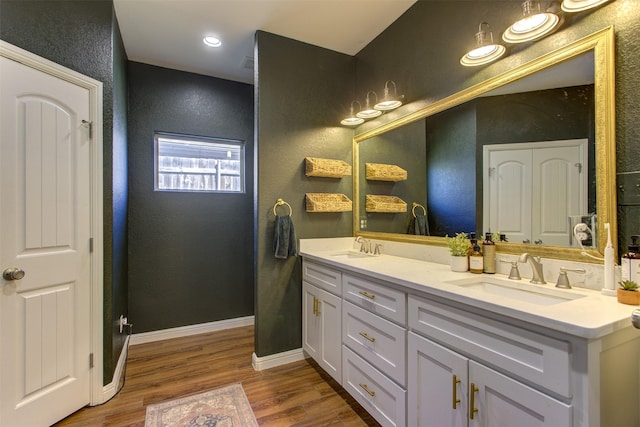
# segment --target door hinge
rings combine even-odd
[[[89,132],[89,139],[92,139],[92,121],[82,120],[82,125],[86,128],[88,128]]]
[[[93,253],[94,249],[94,240],[95,239],[91,238],[89,240],[89,247],[90,253]]]
[[[89,368],[93,368],[94,366],[94,354],[92,353],[90,353],[89,358]]]

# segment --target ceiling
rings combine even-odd
[[[114,5],[126,52],[129,60],[241,82],[253,83],[254,32],[261,30],[346,54],[355,55],[408,9],[417,0],[114,0]],[[206,35],[213,35],[222,40],[222,46],[218,48],[206,47],[202,40]]]

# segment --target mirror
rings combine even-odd
[[[617,235],[615,173],[613,28],[609,27],[523,65],[436,102],[422,109],[354,137],[354,231],[365,237],[439,245],[445,245],[441,236],[461,231],[487,230],[491,213],[487,199],[492,187],[482,181],[490,178],[483,154],[491,142],[508,143],[498,148],[498,152],[507,152],[506,148],[534,152],[533,158],[539,158],[536,149],[552,143],[546,141],[570,140],[581,159],[576,169],[581,169],[579,213],[597,212],[597,241],[593,242],[592,254],[601,254],[606,243],[605,222],[611,223],[613,236]],[[529,252],[547,257],[587,261],[578,248],[561,246],[565,238],[554,240],[548,235],[537,234],[544,237],[528,238],[532,242],[542,239],[542,244],[500,243],[497,250],[504,253]],[[406,213],[365,213],[365,196],[383,194],[397,196],[408,204]],[[365,177],[365,163],[397,164],[407,171],[407,181],[376,181]],[[413,202],[427,207],[430,216],[436,216],[438,221],[429,220],[431,236],[407,235]],[[538,133],[522,132],[521,123],[511,128],[494,120],[512,113],[531,116],[536,109],[546,112],[546,116],[529,121]],[[549,99],[562,99],[561,107],[548,107]],[[447,141],[445,148],[441,148],[432,138]],[[575,67],[587,71],[586,75],[576,76]],[[553,86],[539,86],[553,76]],[[562,132],[562,126],[569,126],[570,131]],[[501,103],[506,100],[510,101],[508,108]],[[543,105],[532,110],[531,105]],[[489,126],[480,127],[481,121]],[[523,146],[515,143],[528,142]]]

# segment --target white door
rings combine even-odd
[[[542,393],[473,361],[469,361],[469,412],[470,410],[468,427],[567,427],[572,425],[572,407],[554,399]]]
[[[532,235],[543,244],[547,245],[566,246],[570,244],[572,232],[572,228],[568,221],[569,216],[587,214],[587,181],[586,160],[582,159],[582,146],[565,146],[534,149],[532,161],[533,181],[533,190]]]
[[[15,281],[9,276],[1,278],[0,313],[0,426],[48,426],[90,402],[90,343],[91,269],[90,130],[81,122],[89,119],[89,90],[0,56],[0,269],[4,272],[14,268],[24,272],[24,278]]]
[[[483,213],[485,231],[505,233],[511,242],[523,242],[562,246],[570,246],[572,229],[569,223],[569,216],[578,215],[587,215],[588,194],[587,169],[588,165],[587,150],[588,139],[548,141],[530,143],[502,144],[484,146]]]
[[[499,232],[508,236],[509,241],[518,243],[531,238],[531,211],[532,207],[531,192],[532,181],[531,160],[531,150],[504,150],[502,151],[491,151],[487,167],[485,167],[485,181],[484,190],[485,196],[485,212],[488,205],[488,215],[485,215],[485,231]]]
[[[468,359],[461,355],[413,333],[409,331],[408,336],[408,392],[408,406],[407,410],[408,426],[413,427],[466,427],[468,412]]]

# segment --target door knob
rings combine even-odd
[[[8,281],[18,280],[22,279],[25,275],[25,271],[19,268],[15,267],[11,268],[8,268],[3,271],[3,278]]]
[[[635,309],[632,313],[631,320],[634,327],[640,329],[640,309]]]

